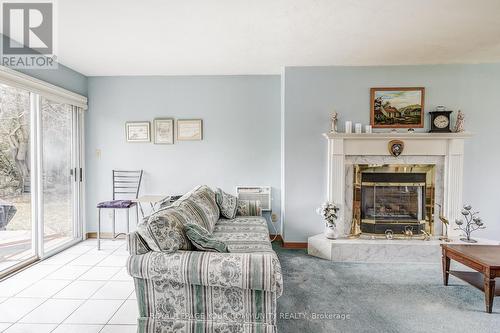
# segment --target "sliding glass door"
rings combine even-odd
[[[31,111],[30,104],[30,92],[25,90],[3,84],[0,84],[0,272],[17,266],[36,257],[36,253],[33,243],[34,219],[32,205],[34,197],[31,188],[33,177],[31,162],[32,158],[32,132],[34,115]]]
[[[80,212],[82,172],[81,164],[81,126],[82,110],[69,104],[56,102],[39,94],[0,84],[0,277],[18,266],[46,257],[82,238],[82,226]]]
[[[42,97],[41,102],[42,154],[41,177],[43,204],[43,230],[44,252],[48,252],[77,238],[75,227],[76,197],[79,179],[77,168],[76,152],[78,148],[75,144],[76,140],[74,121],[77,116],[70,105],[54,102]]]

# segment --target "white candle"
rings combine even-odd
[[[346,121],[345,124],[345,133],[352,133],[352,121]]]
[[[356,123],[355,126],[355,133],[359,134],[362,133],[362,124],[360,123]]]
[[[368,133],[372,133],[372,126],[370,125],[365,125],[365,132]]]

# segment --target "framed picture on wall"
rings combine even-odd
[[[177,141],[197,141],[202,140],[203,136],[203,124],[201,119],[181,119],[177,121]]]
[[[397,88],[371,88],[370,92],[371,110],[371,124],[373,128],[424,128],[424,108],[425,88],[421,87],[399,87]]]
[[[174,120],[170,118],[164,119],[154,119],[153,123],[154,133],[154,144],[174,144]]]
[[[126,122],[126,142],[151,142],[150,133],[150,121],[142,121],[140,122]]]

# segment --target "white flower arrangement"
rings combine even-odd
[[[335,204],[331,202],[325,202],[316,210],[317,214],[322,216],[326,223],[328,227],[335,227],[338,216],[337,214],[340,208]]]

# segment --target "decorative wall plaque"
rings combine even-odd
[[[404,148],[404,142],[400,140],[391,140],[388,146],[390,154],[396,157],[398,157],[403,152]]]

